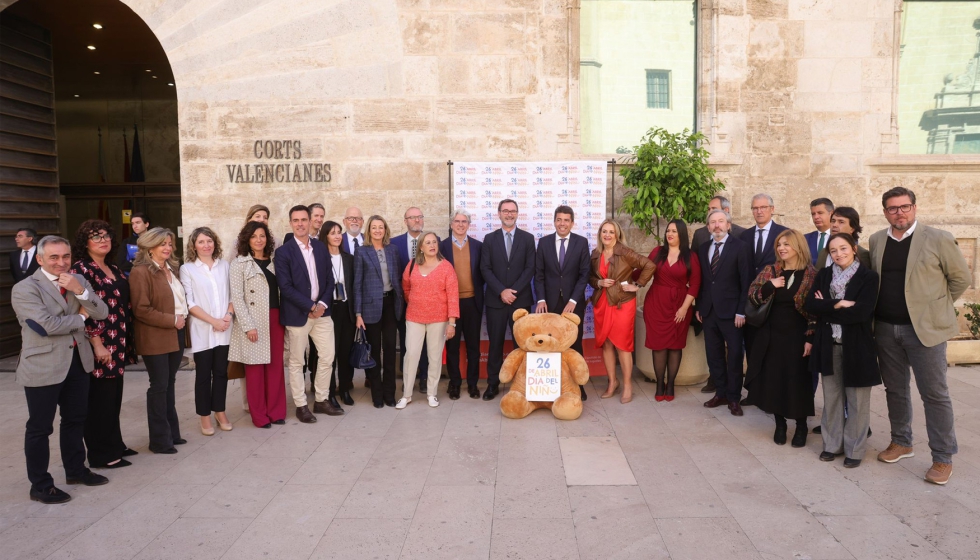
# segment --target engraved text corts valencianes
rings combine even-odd
[[[331,181],[331,163],[312,163],[296,161],[285,162],[281,160],[302,160],[302,148],[300,140],[255,140],[253,147],[253,154],[256,159],[270,161],[250,164],[226,164],[229,181],[235,183],[322,183]]]

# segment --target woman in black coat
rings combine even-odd
[[[865,453],[870,421],[870,388],[881,383],[872,325],[878,286],[878,274],[857,260],[857,243],[849,234],[839,233],[831,236],[827,246],[834,264],[819,271],[805,304],[806,310],[818,318],[810,363],[811,371],[821,373],[823,380],[824,405],[821,423],[824,450],[820,455],[821,461],[833,461],[837,455],[845,454],[844,466],[850,468],[859,466]]]

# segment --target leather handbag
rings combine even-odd
[[[245,371],[244,364],[240,362],[228,361],[227,376],[228,380],[241,379],[245,377]]]
[[[754,305],[750,300],[746,303],[745,314],[746,323],[754,327],[761,327],[766,323],[774,296],[758,306]]]
[[[369,369],[375,367],[376,363],[371,354],[371,345],[367,342],[364,328],[358,328],[355,334],[354,343],[349,356],[350,362],[350,366],[355,369]]]

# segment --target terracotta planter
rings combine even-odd
[[[675,386],[697,385],[706,382],[709,376],[706,360],[703,336],[694,336],[694,329],[688,329],[688,336],[681,363],[675,382]],[[655,378],[651,351],[645,347],[645,326],[642,307],[638,307],[636,315],[635,336],[635,349],[634,356],[635,366],[649,379]]]
[[[980,340],[971,339],[969,340],[952,340],[947,343],[947,361],[949,365],[975,364],[980,363]]]

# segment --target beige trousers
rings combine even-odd
[[[425,324],[406,321],[406,352],[403,370],[403,397],[411,399],[422,348],[424,342],[426,344],[429,363],[427,375],[428,383],[427,391],[429,396],[437,396],[442,364],[442,355],[446,340],[446,331],[449,321]]]
[[[295,407],[307,406],[307,398],[305,392],[305,381],[303,373],[304,356],[307,348],[309,337],[314,341],[318,354],[318,360],[317,371],[324,374],[316,376],[314,389],[316,402],[323,402],[329,398],[329,383],[335,351],[334,328],[332,318],[327,316],[316,319],[308,319],[305,325],[296,327],[286,326],[289,354],[288,360],[289,382]]]

